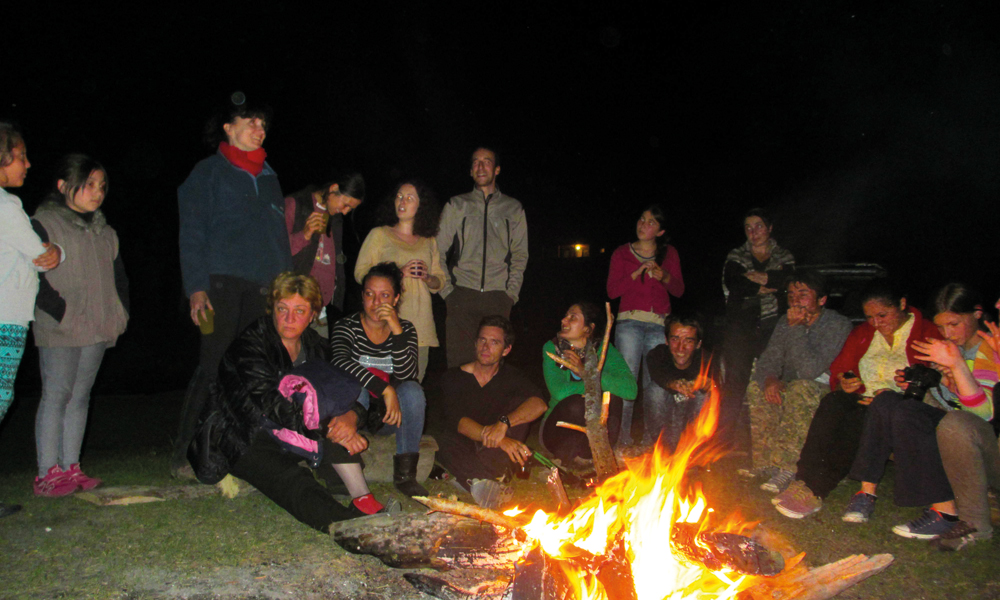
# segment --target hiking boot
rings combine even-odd
[[[961,520],[953,524],[952,528],[931,542],[939,551],[957,551],[980,540],[989,539],[992,535],[980,533],[977,529],[967,522]]]
[[[845,510],[842,519],[844,522],[857,523],[864,523],[868,522],[874,510],[877,497],[860,491],[853,496]]]
[[[816,496],[802,480],[795,480],[782,492],[775,499],[775,507],[778,512],[789,518],[800,519],[818,512],[822,507],[822,499]]]
[[[33,489],[35,496],[50,497],[61,497],[74,493],[78,488],[78,484],[67,476],[68,472],[64,472],[58,465],[53,465],[42,478],[36,477],[33,483]]]
[[[490,509],[498,509],[510,501],[513,495],[513,489],[508,486],[504,486],[495,480],[489,479],[474,479],[470,481],[470,492],[477,504],[482,507]]]
[[[947,521],[941,513],[932,508],[926,508],[922,516],[907,523],[895,526],[892,531],[898,535],[912,539],[933,540],[949,532],[961,523],[961,521]]]
[[[86,491],[94,488],[98,486],[102,483],[102,480],[85,475],[80,468],[79,463],[75,463],[64,473],[67,477],[78,485],[81,491]]]
[[[777,494],[783,492],[795,478],[795,473],[791,471],[782,469],[778,469],[765,483],[760,486],[760,489],[773,494]]]
[[[417,496],[429,496],[428,491],[421,484],[416,481],[419,453],[415,453],[396,454],[393,458],[393,483],[395,488],[404,494],[410,497]]]

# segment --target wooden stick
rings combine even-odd
[[[610,337],[611,328],[614,322],[614,318],[610,306],[610,302],[606,302],[607,323],[605,329],[599,361],[597,369],[598,374],[602,372],[605,363]]]
[[[556,500],[558,505],[557,510],[557,514],[562,515],[566,514],[571,507],[565,488],[562,482],[560,472],[558,468],[552,467],[546,480],[546,484],[551,494]]]
[[[572,372],[573,370],[572,364],[560,357],[549,352],[546,352],[547,356],[549,357],[558,364],[567,368]]]
[[[585,427],[578,425],[562,421],[557,421],[556,426],[559,427],[581,432],[582,433],[587,434],[587,430]]]
[[[510,529],[518,529],[523,526],[525,522],[488,509],[458,501],[450,500],[438,497],[430,497],[414,496],[413,499],[425,505],[433,511],[441,512],[468,517],[484,522]]]
[[[601,418],[600,422],[602,426],[606,426],[609,415],[610,395],[610,391],[604,391],[603,394],[602,401]]]

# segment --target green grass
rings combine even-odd
[[[0,597],[5,599],[198,597],[207,582],[233,582],[230,598],[247,598],[245,580],[263,579],[277,570],[307,567],[306,572],[293,577],[301,589],[316,590],[316,597],[403,598],[396,588],[375,588],[363,595],[336,595],[341,577],[373,578],[384,569],[373,560],[350,557],[327,537],[306,527],[259,494],[228,500],[219,497],[102,508],[72,497],[56,499],[34,498],[30,483],[35,474],[30,401],[9,415],[0,439],[0,499],[24,505],[22,512],[0,520]],[[821,513],[803,520],[790,520],[777,513],[770,503],[770,495],[756,488],[760,481],[742,480],[724,460],[701,477],[712,506],[722,515],[738,510],[746,520],[756,520],[785,536],[794,546],[806,552],[809,565],[817,566],[857,553],[894,555],[896,561],[886,571],[847,591],[841,598],[908,600],[952,598],[1000,598],[1000,556],[996,540],[981,542],[956,553],[939,553],[926,543],[894,536],[890,527],[918,516],[920,510],[895,507],[892,502],[892,467],[879,490],[881,498],[873,520],[864,526],[841,522],[840,516],[857,484],[846,481],[829,497]],[[175,409],[176,396],[96,398],[83,464],[88,473],[105,479],[105,485],[180,485],[168,475],[168,451],[173,422],[162,415]],[[552,503],[538,474],[530,481],[515,481],[520,500],[546,508]],[[399,497],[390,484],[375,484],[372,489],[380,498]],[[453,494],[457,491],[446,483],[429,482],[431,493]],[[419,511],[422,507],[405,499],[405,510]],[[317,571],[317,565],[329,565],[330,571]]]

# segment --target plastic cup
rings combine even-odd
[[[214,309],[207,309],[199,313],[199,328],[202,335],[211,335],[214,331]]]

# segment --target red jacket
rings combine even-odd
[[[630,244],[624,244],[615,250],[612,256],[607,283],[608,296],[612,299],[622,297],[618,311],[640,310],[668,316],[671,312],[670,296],[681,297],[685,290],[678,253],[672,245],[668,245],[666,254],[661,268],[672,276],[666,285],[647,276],[643,278],[632,279],[631,275],[641,264],[629,248]]]
[[[849,371],[859,375],[859,362],[868,350],[876,332],[873,326],[866,322],[855,327],[849,335],[841,351],[830,366],[830,385],[832,390],[837,391],[839,383],[838,375]],[[908,364],[918,363],[928,366],[927,362],[916,360],[916,352],[912,346],[912,342],[927,339],[942,339],[939,330],[932,322],[925,319],[920,311],[913,307],[907,307],[907,311],[913,314],[914,320],[913,326],[905,348]],[[865,389],[863,385],[857,393],[864,394]]]

